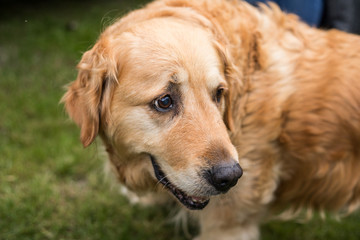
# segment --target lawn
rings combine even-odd
[[[175,232],[175,226],[167,221],[172,213],[169,209],[149,208],[131,205],[104,179],[103,168],[103,160],[100,153],[100,140],[84,151],[79,139],[79,131],[74,124],[69,121],[59,101],[64,91],[63,86],[77,77],[75,67],[81,56],[95,41],[99,33],[115,19],[131,9],[142,5],[145,1],[122,1],[58,1],[36,1],[31,5],[24,1],[4,7],[0,5],[0,240],[36,240],[41,239],[92,240],[145,239],[168,240],[187,239],[183,231]],[[305,225],[294,222],[273,222],[262,226],[263,239],[350,240],[360,239],[360,215],[356,214],[341,221],[330,219],[325,221],[315,218]],[[198,231],[192,227],[192,232]]]

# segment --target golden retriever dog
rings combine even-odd
[[[78,78],[70,84],[62,100],[69,115],[81,129],[80,140],[86,148],[99,135],[104,143],[112,168],[119,182],[131,191],[141,194],[151,191],[160,196],[163,192],[196,214],[200,227],[199,240],[246,240],[259,238],[259,224],[271,215],[290,210],[295,213],[304,209],[345,213],[355,210],[360,200],[360,37],[335,30],[326,31],[313,28],[301,22],[295,15],[283,13],[275,4],[263,5],[258,9],[245,2],[220,0],[158,0],[121,18],[103,32],[94,46],[84,54],[78,66]]]

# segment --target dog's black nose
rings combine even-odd
[[[235,186],[239,178],[242,176],[243,172],[239,164],[237,163],[234,162],[230,163],[225,163],[217,165],[211,168],[210,170],[206,171],[205,177],[208,181],[210,184],[214,186],[216,190],[223,192],[227,192],[231,187]]]

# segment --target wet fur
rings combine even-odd
[[[168,161],[161,164],[169,175],[174,174],[178,178],[190,176],[193,169],[210,166],[220,158],[218,153],[223,151],[237,159],[244,170],[244,175],[235,187],[225,194],[213,196],[205,209],[197,213],[201,227],[200,239],[255,239],[259,238],[258,225],[268,214],[287,209],[308,209],[352,212],[360,203],[360,37],[335,30],[324,31],[309,27],[293,15],[284,14],[276,5],[263,6],[258,10],[243,2],[218,0],[208,1],[165,0],[152,3],[140,10],[132,12],[106,29],[92,49],[85,53],[79,65],[78,79],[70,85],[63,101],[70,116],[81,128],[81,141],[86,147],[100,134],[107,150],[112,167],[119,181],[135,192],[164,191],[155,179],[150,161],[143,151],[158,144],[157,154]],[[156,94],[150,90],[153,83],[140,82],[144,78],[161,78],[163,62],[159,62],[152,71],[139,64],[143,59],[151,60],[152,56],[139,51],[138,63],[132,56],[134,52],[124,48],[129,42],[132,34],[146,34],[146,22],[161,33],[162,24],[166,25],[165,18],[180,28],[198,30],[200,39],[208,39],[213,49],[208,54],[219,60],[218,71],[226,82],[228,90],[221,106],[213,107],[205,93],[189,83],[189,89],[196,92],[194,99],[203,105],[184,104],[188,108],[179,110],[185,117],[167,134],[154,127],[170,124],[176,116],[159,117],[155,112],[144,115],[131,114],[124,102],[135,105],[144,104],[135,98],[138,93],[149,102]],[[190,65],[174,75],[182,79],[192,79],[195,75],[199,78],[206,78],[200,64],[197,69]],[[126,116],[136,121],[159,119],[157,123],[151,123],[145,133],[126,124]],[[171,60],[171,44],[164,43],[163,47],[153,51],[168,51],[164,61]],[[191,62],[192,51],[183,56],[184,63]],[[196,193],[197,189],[186,183],[185,189]],[[134,97],[133,102],[125,101],[123,96]],[[186,117],[187,111],[196,113],[194,117]],[[179,43],[180,51],[186,51],[186,46]],[[206,137],[211,140],[211,145],[201,140]],[[199,57],[202,53],[203,45],[199,43]],[[147,43],[140,48],[150,48],[151,43]],[[182,184],[183,179],[173,179]],[[149,141],[145,147],[144,138]],[[215,126],[223,118],[222,124]],[[206,184],[199,179],[198,184]],[[207,162],[200,159],[212,159]],[[131,75],[132,80],[126,80]]]

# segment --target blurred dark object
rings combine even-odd
[[[296,14],[304,21],[309,24],[309,25],[318,27],[320,24],[323,15],[324,3],[323,5],[324,0],[246,0],[253,5],[257,6],[257,3],[261,2],[265,3],[269,1],[276,2],[283,11]]]
[[[329,29],[334,28],[344,31],[352,33],[360,34],[360,0],[245,0],[253,5],[257,5],[258,2],[265,2],[272,1],[278,4],[282,10],[293,13],[297,14],[304,21],[310,25],[325,29]]]
[[[360,34],[360,0],[324,0],[324,13],[320,27],[327,28],[336,28],[345,31]]]

